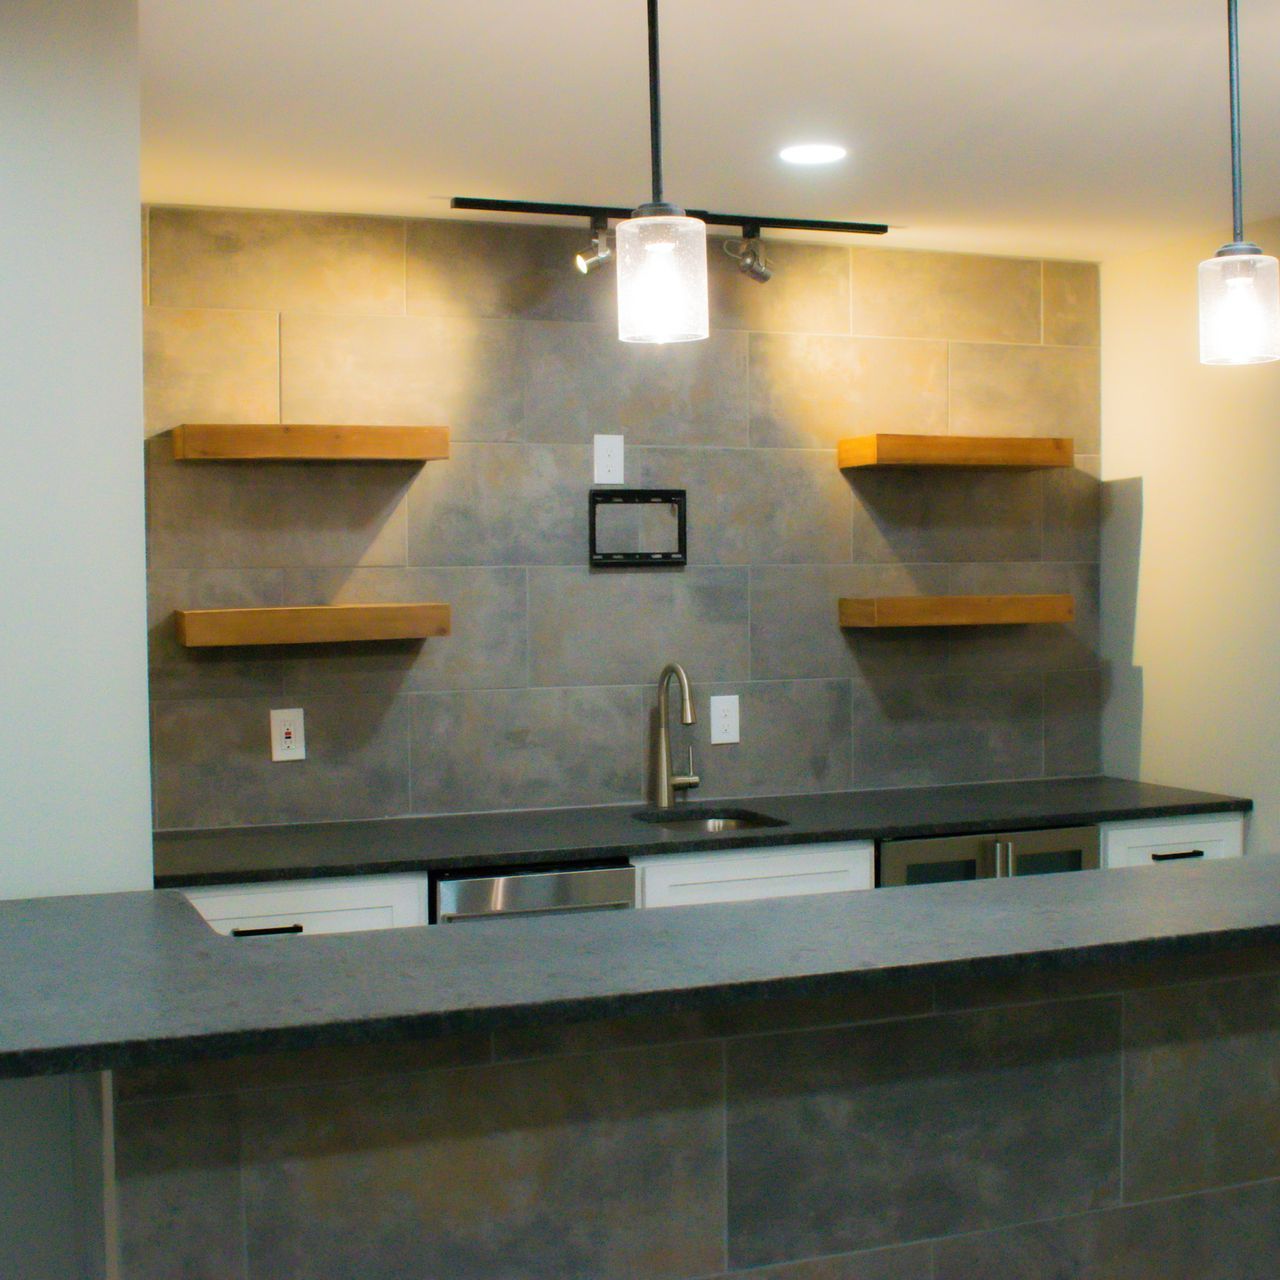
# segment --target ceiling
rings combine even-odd
[[[1220,0],[810,0],[794,9],[761,0],[666,0],[661,13],[667,198],[695,207],[767,215],[889,221],[892,244],[1098,259],[1194,231],[1207,231],[1206,252],[1230,236],[1224,6]],[[626,205],[649,194],[644,0],[220,0],[141,0],[143,64],[143,197],[153,202],[441,216],[451,195]],[[1280,213],[1280,95],[1280,0],[1243,0],[1241,12],[1247,218]],[[781,144],[814,139],[842,141],[850,158],[834,168],[801,171],[776,161]]]

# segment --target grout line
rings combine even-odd
[[[283,312],[276,312],[277,328],[277,424],[284,424],[284,365],[283,342]]]
[[[1041,260],[1039,264],[1039,311],[1040,345],[1045,346],[1045,261]]]

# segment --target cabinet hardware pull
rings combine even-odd
[[[1181,852],[1153,853],[1151,857],[1153,862],[1199,858],[1205,857],[1205,851],[1200,848]]]
[[[246,937],[291,934],[302,934],[305,928],[300,922],[288,925],[252,928],[246,928],[234,927],[231,931],[232,937]]]

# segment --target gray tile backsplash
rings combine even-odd
[[[195,209],[150,210],[147,441],[151,664],[157,824],[178,827],[638,800],[645,792],[656,676],[668,659],[687,665],[703,712],[710,691],[742,697],[742,742],[709,746],[704,713],[691,739],[707,797],[1095,772],[1102,677],[1097,654],[1099,483],[1083,470],[1033,472],[908,470],[840,473],[833,451],[840,436],[868,432],[1074,434],[1082,453],[1098,451],[1096,278],[1089,266],[787,242],[769,245],[776,275],[764,288],[744,279],[712,239],[712,339],[667,349],[622,345],[615,340],[612,275],[577,276],[570,261],[582,238],[574,229]],[[452,605],[452,635],[419,643],[186,651],[175,642],[174,608],[439,599]],[[429,464],[177,464],[165,433],[182,421],[447,424],[452,456]],[[595,572],[586,568],[592,434],[624,434],[628,485],[688,490],[689,564],[684,570]],[[839,629],[835,603],[842,594],[1071,591],[1078,617],[1072,626],[866,632]],[[266,710],[283,704],[306,708],[310,758],[302,765],[269,763]]]

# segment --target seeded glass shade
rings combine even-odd
[[[1200,358],[1206,364],[1229,365],[1260,363],[1280,359],[1280,265],[1276,258],[1258,253],[1225,253],[1202,262],[1199,267]]]
[[[706,226],[701,220],[683,216],[652,215],[631,218],[616,225],[617,288],[619,337],[622,341],[642,343],[668,343],[705,339],[709,336]]]

